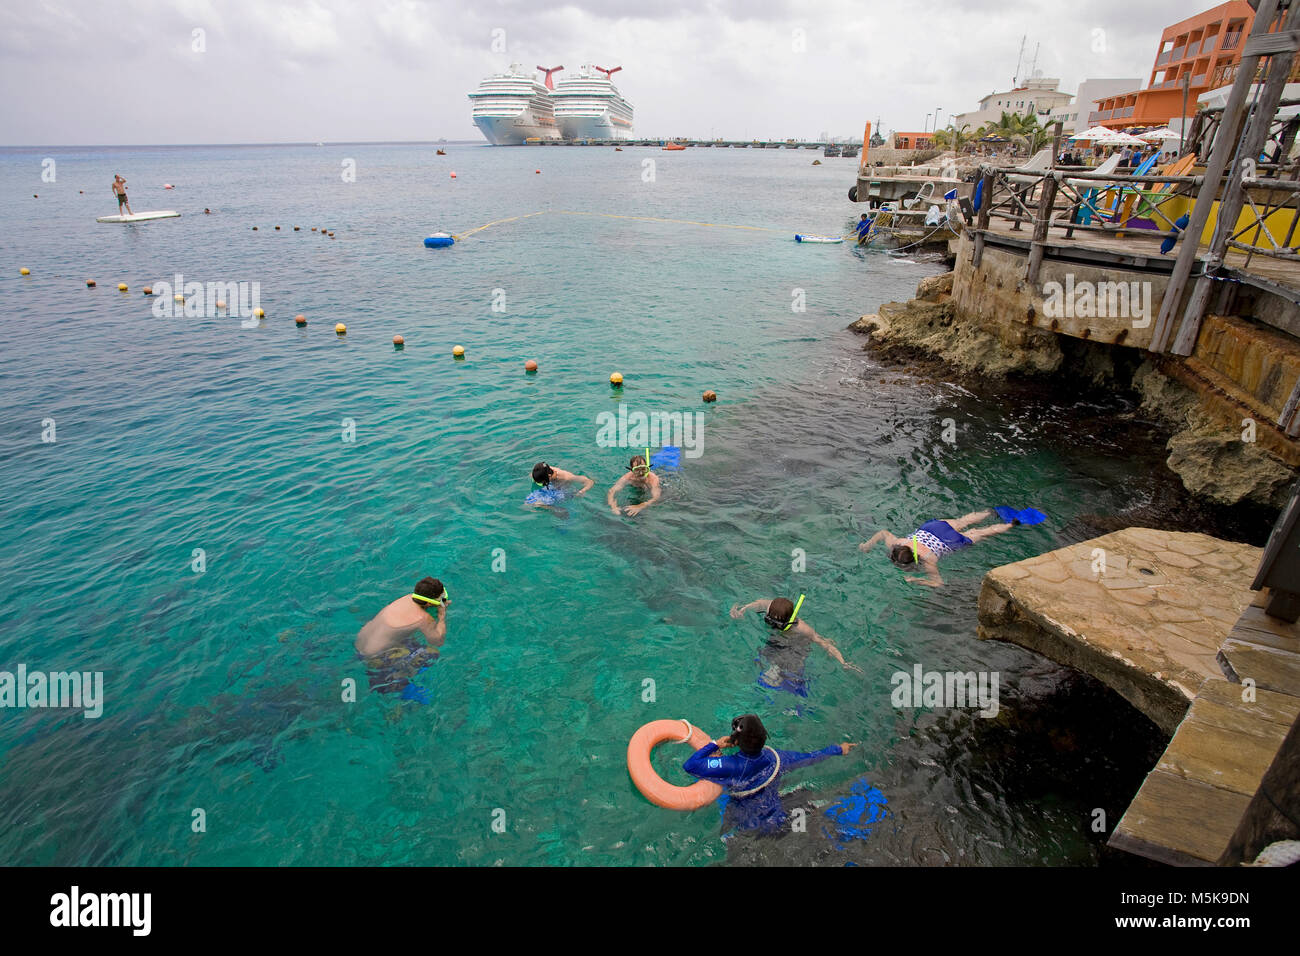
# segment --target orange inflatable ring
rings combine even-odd
[[[639,728],[632,737],[628,745],[627,762],[631,779],[643,796],[656,805],[668,809],[688,811],[701,808],[716,800],[723,792],[723,788],[713,782],[702,780],[686,787],[670,784],[661,778],[651,763],[651,753],[658,744],[666,742],[687,743],[697,751],[712,739],[703,731],[684,720],[661,719],[650,722]]]

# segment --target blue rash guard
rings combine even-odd
[[[841,745],[833,744],[817,752],[803,753],[764,747],[760,754],[752,756],[739,752],[733,755],[722,755],[716,742],[710,741],[684,762],[683,768],[687,773],[722,785],[729,799],[724,812],[724,829],[758,830],[771,833],[780,830],[786,822],[787,816],[779,797],[780,778],[785,772],[816,763],[830,756],[841,755]]]

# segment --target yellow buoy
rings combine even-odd
[[[623,376],[618,372],[613,372],[608,379],[612,388],[620,388],[623,384]]]
[[[262,308],[258,307],[253,310],[253,317],[260,319],[265,317],[265,312]]]
[[[30,271],[28,268],[24,267],[20,269],[20,275],[25,276],[30,275]]]
[[[346,325],[342,323],[339,323],[335,325],[335,330],[338,335],[343,335],[347,332]]]
[[[178,293],[174,295],[174,301],[182,303],[186,300],[185,299],[183,294]]]
[[[119,291],[123,292],[128,291],[128,286],[124,283],[119,283],[117,287]]]
[[[465,350],[462,346],[458,345],[453,347],[453,356],[457,359],[464,359],[465,355]]]

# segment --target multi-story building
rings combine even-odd
[[[1066,105],[1071,101],[1071,94],[1056,89],[1061,81],[1056,78],[1033,77],[1012,90],[991,93],[981,99],[977,110],[959,114],[953,117],[952,124],[959,130],[968,125],[972,132],[986,123],[1000,121],[1003,113],[1026,115],[1034,114],[1040,116],[1040,122],[1045,121],[1053,109]]]
[[[1123,78],[1089,79],[1080,84],[1075,98],[1067,104],[1054,108],[1048,117],[1045,126],[1060,121],[1066,136],[1081,132],[1089,126],[1089,118],[1097,109],[1097,101],[1102,98],[1111,96],[1137,88],[1142,83],[1141,78]]]
[[[1163,32],[1146,88],[1129,90],[1100,98],[1085,126],[1100,125],[1113,128],[1167,125],[1186,115],[1185,111],[1195,111],[1198,98],[1208,91],[1233,84],[1245,40],[1253,26],[1254,12],[1248,0],[1231,0],[1167,27]]]

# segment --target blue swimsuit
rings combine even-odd
[[[712,781],[723,786],[729,799],[724,812],[724,829],[735,828],[773,833],[781,829],[788,818],[779,798],[780,778],[785,772],[813,764],[842,752],[840,745],[834,744],[814,753],[777,750],[765,746],[760,754],[752,756],[739,752],[733,755],[722,755],[715,742],[711,741],[685,761],[682,769],[694,776]]]
[[[953,529],[948,522],[941,520],[930,520],[915,531],[911,537],[934,553],[936,558],[953,553],[973,544],[972,540]]]
[[[552,485],[547,486],[535,488],[525,499],[525,504],[554,505],[568,497],[565,489]]]

